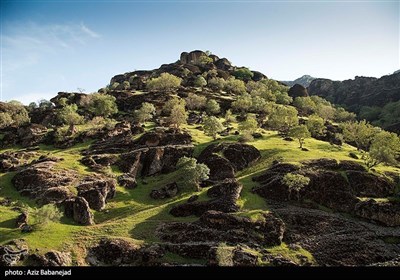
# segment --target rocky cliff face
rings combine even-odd
[[[353,80],[338,81],[334,81],[327,79],[316,79],[312,81],[308,88],[308,93],[311,95],[317,95],[327,99],[336,104],[340,104],[344,105],[349,109],[355,112],[358,112],[362,106],[374,106],[383,107],[386,103],[400,101],[400,73],[390,75],[384,76],[379,79],[370,77],[357,77]]]

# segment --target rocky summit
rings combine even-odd
[[[57,266],[384,266],[398,266],[400,253],[400,140],[398,135],[364,121],[359,106],[379,106],[398,101],[399,73],[377,79],[358,77],[354,80],[340,82],[306,76],[293,82],[279,82],[256,70],[236,66],[229,60],[206,51],[195,50],[179,54],[175,62],[161,65],[158,69],[133,71],[113,76],[108,85],[94,93],[59,92],[54,98],[26,106],[14,101],[0,104],[0,265]],[[10,252],[25,252],[11,259]]]

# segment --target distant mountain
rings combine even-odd
[[[394,72],[393,73],[393,74],[397,74],[400,73],[400,69]]]
[[[316,79],[316,78],[309,75],[303,75],[303,76],[293,81],[280,81],[283,83],[289,86],[292,86],[296,84],[299,84],[305,87],[308,87],[313,80]]]

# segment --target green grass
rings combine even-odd
[[[176,218],[170,215],[169,211],[174,205],[185,202],[193,194],[199,194],[199,201],[208,200],[206,188],[199,192],[187,190],[170,199],[156,200],[149,197],[151,190],[159,188],[175,180],[174,173],[160,175],[138,180],[138,185],[135,189],[130,190],[117,186],[115,198],[110,200],[103,211],[93,211],[96,224],[92,226],[79,226],[69,219],[63,218],[57,223],[49,223],[40,230],[25,234],[21,233],[19,229],[14,228],[15,219],[19,213],[10,208],[20,205],[29,209],[36,206],[34,200],[20,196],[11,184],[11,180],[15,173],[11,172],[5,174],[0,174],[0,198],[9,197],[14,202],[11,207],[0,206],[0,244],[16,238],[24,238],[28,243],[31,250],[37,249],[43,251],[52,249],[67,250],[71,251],[75,262],[79,264],[84,264],[82,257],[86,247],[96,242],[99,238],[106,237],[126,238],[139,244],[145,242],[160,242],[156,234],[156,229],[161,223],[174,221],[189,222],[199,219],[193,216],[182,218]],[[262,157],[258,162],[246,169],[237,173],[237,177],[243,188],[238,203],[240,210],[236,215],[248,217],[253,220],[262,219],[262,215],[268,212],[268,206],[263,198],[250,192],[258,183],[252,181],[252,177],[260,174],[276,160],[295,163],[305,160],[325,157],[340,160],[353,160],[348,156],[349,152],[356,152],[355,148],[345,144],[341,149],[311,138],[306,140],[305,145],[310,151],[306,152],[299,149],[297,141],[289,142],[285,141],[275,132],[261,130],[263,135],[263,139],[257,139],[247,144],[253,145],[260,150]],[[56,167],[75,170],[80,177],[91,174],[91,170],[79,162],[82,157],[81,152],[90,146],[91,141],[79,144],[67,149],[59,149],[52,146],[40,145],[39,155],[51,155],[65,159],[57,163]],[[184,125],[183,128],[191,134],[195,146],[194,155],[198,156],[204,148],[213,143],[226,142],[236,142],[239,136],[233,134],[214,140],[202,131],[194,128],[198,125]],[[291,250],[285,243],[280,246],[269,248],[272,254],[280,254],[298,263],[300,255],[306,256],[311,262],[315,262],[310,253],[303,249]],[[204,260],[190,260],[168,252],[163,260],[178,263],[204,264]],[[115,166],[111,166],[107,171],[109,175],[115,177],[123,173]],[[377,166],[378,171],[399,171],[395,167]],[[146,123],[146,131],[154,129],[155,123]],[[14,151],[21,150],[19,146],[7,150]],[[237,128],[237,122],[232,125]],[[361,159],[356,161],[362,163]]]
[[[298,264],[300,264],[300,258],[303,256],[307,258],[308,262],[315,265],[316,263],[315,259],[314,258],[311,253],[303,248],[295,249],[291,249],[286,243],[282,243],[280,246],[276,246],[269,248],[268,249],[269,253],[276,256],[282,256],[285,258],[289,259]],[[268,262],[267,264],[264,265],[268,265]]]

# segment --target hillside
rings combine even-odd
[[[394,72],[393,74],[381,77],[380,79],[369,77],[356,77],[352,80],[338,81],[334,81],[326,79],[316,79],[312,81],[308,87],[308,91],[310,95],[318,95],[336,104],[344,105],[349,110],[354,112],[371,122],[384,128],[388,128],[391,126],[397,127],[400,122],[400,117],[398,113],[400,108],[400,73]],[[392,130],[399,133],[399,130]]]
[[[324,99],[306,96],[295,87],[291,89],[259,72],[235,66],[227,59],[202,51],[183,52],[177,62],[161,65],[158,69],[136,71],[117,75],[111,78],[109,85],[92,94],[61,92],[51,100],[25,106],[17,102],[0,103],[0,265],[89,266],[169,266],[192,265],[223,266],[316,266],[399,265],[400,243],[399,155],[400,139],[395,135],[354,120],[354,115]],[[312,92],[324,81],[314,80],[308,89]],[[8,256],[10,251],[22,251],[12,262]]]
[[[292,81],[283,81],[281,82],[289,86],[294,86],[295,84],[299,84],[305,87],[308,87],[312,81],[317,79],[309,75],[303,75],[303,76]]]

